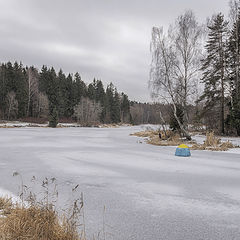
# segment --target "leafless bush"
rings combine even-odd
[[[85,98],[83,96],[80,102],[74,109],[74,114],[80,124],[84,126],[88,126],[92,125],[97,124],[100,122],[100,115],[102,111],[102,108],[100,103],[89,99],[90,98]]]

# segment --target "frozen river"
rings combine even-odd
[[[123,127],[111,129],[85,128],[61,128],[57,129],[39,128],[24,128],[0,129],[0,172],[1,176],[0,189],[17,195],[19,182],[17,178],[12,177],[14,170],[22,174],[25,184],[29,186],[31,177],[35,176],[39,181],[45,177],[55,177],[59,184],[60,199],[58,204],[71,197],[71,187],[79,183],[79,191],[84,192],[85,204],[85,216],[88,234],[96,234],[102,229],[103,215],[105,216],[106,239],[129,240],[224,240],[240,239],[240,154],[227,152],[192,151],[192,157],[188,158],[174,157],[175,147],[159,147],[145,144],[143,140],[128,134],[138,131],[142,127]],[[103,207],[106,206],[105,214],[103,214]]]

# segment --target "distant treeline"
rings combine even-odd
[[[86,84],[81,78],[79,73],[65,75],[61,69],[57,74],[54,68],[49,68],[44,65],[40,71],[36,68],[32,66],[28,67],[21,64],[8,62],[0,65],[0,119],[5,120],[29,120],[44,121],[48,120],[57,122],[59,119],[63,121],[77,121],[83,125],[90,125],[100,123],[130,123],[134,124],[151,123],[159,123],[159,117],[158,110],[161,105],[157,104],[130,102],[126,94],[118,92],[115,86],[111,82],[105,89],[101,80],[93,80],[91,84]]]

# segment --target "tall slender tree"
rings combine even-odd
[[[240,2],[234,1],[231,6],[231,28],[229,33],[228,46],[228,57],[227,62],[229,82],[230,95],[230,99],[229,104],[230,112],[228,116],[228,123],[232,129],[236,129],[237,134],[240,136],[240,95],[239,97],[240,91],[240,71],[239,73],[240,67],[240,11],[239,6],[240,8]]]
[[[207,43],[205,47],[207,53],[207,57],[202,61],[202,66],[203,76],[202,80],[204,84],[204,90],[203,94],[200,98],[200,100],[205,100],[205,110],[207,111],[220,106],[220,119],[219,117],[221,133],[224,134],[225,132],[225,128],[224,124],[225,118],[225,90],[227,82],[226,65],[226,47],[227,27],[228,23],[224,19],[224,15],[221,13],[218,14],[213,16],[208,26],[209,31]]]

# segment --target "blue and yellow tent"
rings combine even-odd
[[[188,146],[184,144],[182,144],[178,146],[175,153],[175,156],[178,156],[187,157],[191,156],[190,150]]]

